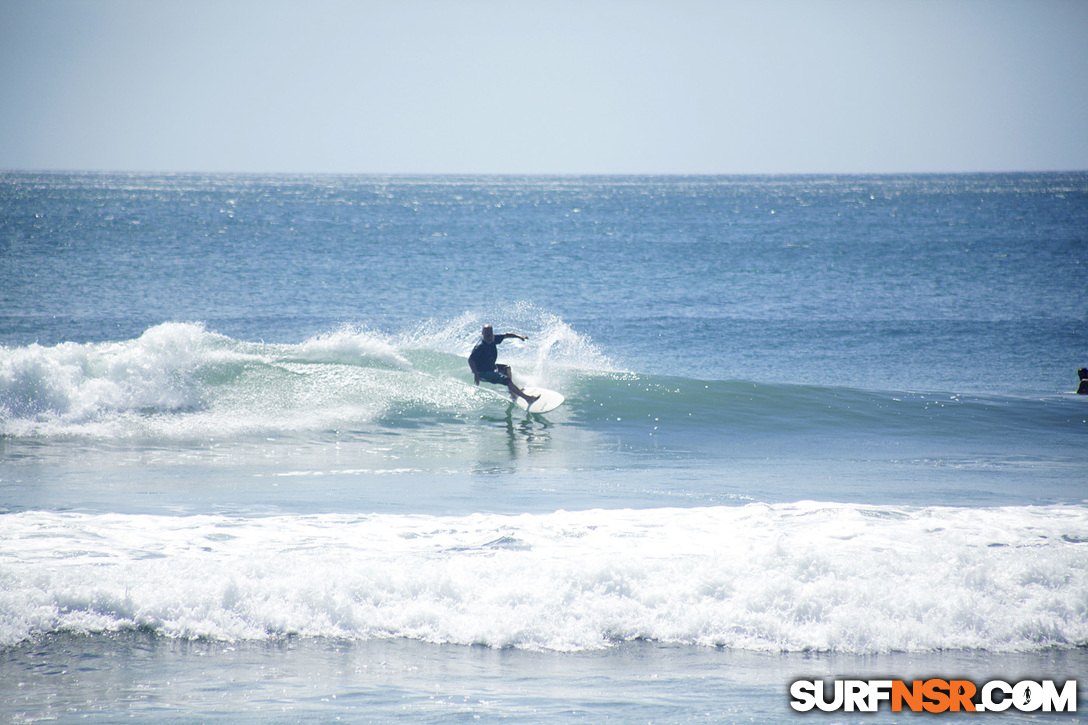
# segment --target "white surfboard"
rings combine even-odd
[[[543,413],[551,411],[560,406],[565,400],[564,396],[558,392],[542,388],[530,387],[526,387],[522,389],[528,396],[539,396],[530,407],[525,400],[519,397],[516,401],[516,405],[532,413]]]

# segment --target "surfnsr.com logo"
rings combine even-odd
[[[830,682],[832,688],[827,688],[824,681],[819,679],[794,681],[790,688],[790,705],[795,711],[806,712],[816,709],[826,712],[841,711],[875,712],[886,702],[893,712],[909,711],[937,713],[952,712],[1000,712],[1011,708],[1023,712],[1075,712],[1077,707],[1077,680],[1069,679],[1059,687],[1054,680],[1025,680],[1012,684],[999,680],[990,681],[979,686],[968,680],[947,680],[934,678],[925,680],[885,680],[837,679]]]

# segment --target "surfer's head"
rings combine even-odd
[[[490,324],[485,324],[482,329],[482,336],[485,341],[491,342],[494,336],[493,329]]]
[[[1082,368],[1078,370],[1078,375],[1081,380],[1088,379],[1088,368]]]

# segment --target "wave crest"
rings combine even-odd
[[[0,348],[0,410],[8,424],[15,420],[77,424],[99,419],[112,413],[188,410],[201,407],[206,389],[197,375],[199,369],[221,364],[234,356],[223,348],[228,338],[206,332],[200,324],[166,323],[149,329],[139,338],[126,342],[90,344],[65,343],[49,349],[36,344],[16,349]]]

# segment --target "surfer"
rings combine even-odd
[[[481,380],[498,385],[506,385],[510,391],[511,399],[516,400],[519,396],[531,405],[539,396],[528,396],[512,382],[512,371],[508,365],[496,364],[497,356],[497,345],[507,338],[515,338],[525,341],[528,337],[515,333],[506,333],[495,335],[491,324],[485,324],[482,329],[482,339],[473,349],[468,359],[469,366],[473,373],[475,385],[479,385]]]
[[[1077,394],[1083,394],[1088,395],[1088,368],[1082,368],[1078,370],[1078,375],[1080,379],[1079,386],[1077,390]]]

